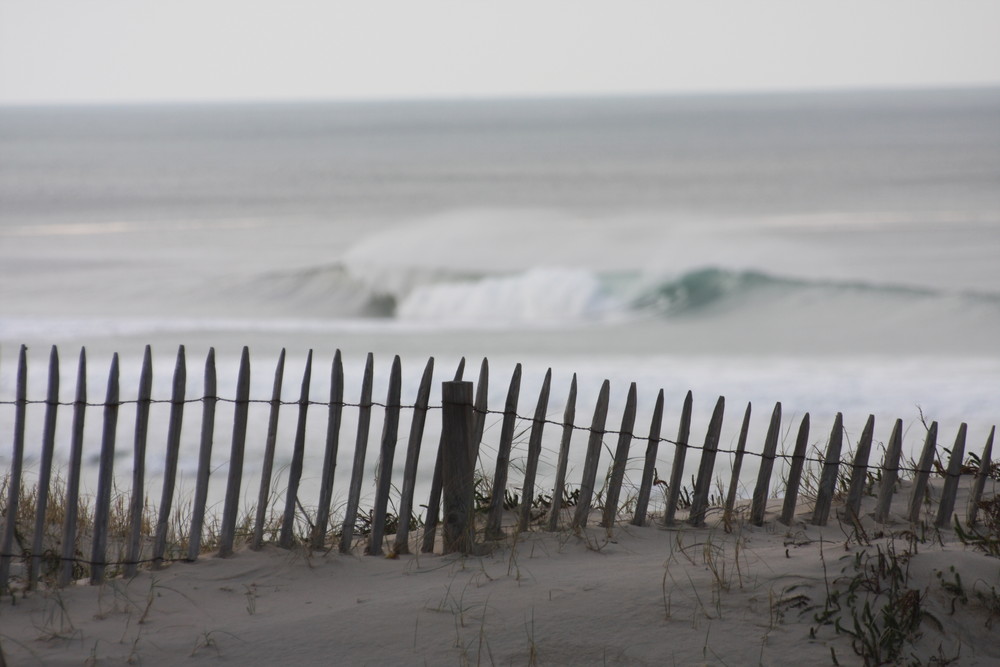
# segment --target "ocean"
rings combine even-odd
[[[877,442],[885,442],[896,417],[906,425],[905,452],[923,444],[923,420],[941,423],[940,446],[949,447],[960,422],[969,424],[969,450],[979,451],[1000,415],[1000,89],[968,89],[571,99],[0,108],[0,401],[12,401],[18,347],[30,348],[29,398],[44,400],[49,347],[58,345],[62,370],[61,400],[72,401],[78,350],[87,347],[90,401],[102,400],[111,353],[121,354],[123,398],[135,397],[143,347],[154,349],[154,398],[168,399],[177,346],[188,352],[188,397],[201,395],[201,367],[210,346],[218,352],[220,395],[233,397],[239,350],[249,345],[253,364],[253,398],[268,399],[279,350],[288,349],[284,398],[295,401],[307,350],[315,350],[312,400],[326,401],[333,351],[343,350],[348,401],[356,400],[366,353],[375,354],[376,397],[383,396],[393,355],[402,357],[404,404],[412,401],[425,361],[435,357],[435,382],[450,378],[462,356],[474,381],[483,358],[490,360],[490,409],[501,410],[514,364],[524,364],[520,414],[529,416],[546,370],[554,372],[549,417],[559,420],[573,373],[579,380],[578,423],[588,423],[602,380],[612,381],[610,428],[617,428],[630,382],[638,383],[638,436],[646,433],[657,390],[665,390],[664,437],[673,437],[685,392],[694,393],[693,443],[700,441],[718,395],[727,399],[723,448],[733,444],[746,403],[754,405],[749,449],[759,451],[774,401],[782,401],[786,433],[810,412],[813,444],[823,448],[836,412],[843,412],[849,445],[874,413]],[[317,481],[326,417],[318,406],[311,410],[305,488]],[[182,447],[181,477],[191,485],[197,460],[198,414],[189,409]],[[155,404],[149,457],[154,487],[164,448],[167,406]],[[131,474],[129,406],[122,408],[116,470],[125,485]],[[248,470],[263,452],[266,406],[254,406],[248,443]],[[346,492],[352,442],[350,414],[344,428],[334,496]],[[9,465],[13,407],[0,402],[0,471]],[[87,480],[94,479],[100,430],[99,410],[88,413]],[[225,406],[220,408],[214,460],[222,480],[229,453]],[[43,406],[29,406],[28,464],[37,463]],[[70,410],[59,416],[56,465],[66,465]],[[287,409],[277,465],[288,465],[294,417]],[[381,418],[375,417],[368,466],[374,471]],[[483,451],[499,436],[499,416],[490,415]],[[571,483],[582,467],[583,438],[571,455]],[[666,477],[673,446],[660,447],[658,471]],[[434,458],[424,453],[420,476],[425,485]],[[547,454],[540,476],[551,475],[555,455]],[[645,446],[633,445],[635,477]]]

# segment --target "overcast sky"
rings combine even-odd
[[[316,1],[204,0],[0,0],[0,103],[398,98],[639,93],[977,85],[1000,85],[1000,3],[996,0],[704,0],[681,2],[567,0],[563,1],[395,0]]]

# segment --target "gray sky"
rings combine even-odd
[[[485,2],[474,0],[261,1],[257,0],[0,0],[0,103],[384,98],[403,97],[595,94],[1000,84],[1000,3],[995,0],[701,0],[690,2],[551,0]]]

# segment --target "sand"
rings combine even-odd
[[[580,533],[534,531],[506,539],[484,556],[403,555],[395,559],[266,547],[257,553],[244,548],[228,559],[208,557],[96,586],[80,584],[60,590],[22,591],[0,602],[0,644],[8,665],[243,663],[247,664],[584,665],[593,664],[712,665],[861,664],[862,643],[836,627],[852,628],[868,600],[879,630],[893,618],[905,618],[916,600],[918,628],[895,651],[906,660],[956,659],[959,665],[1000,665],[1000,560],[959,541],[954,532],[898,522],[881,528],[868,517],[874,499],[868,496],[860,529],[838,517],[822,528],[808,525],[808,507],[802,507],[791,527],[776,522],[772,513],[762,528],[737,520],[727,527],[714,512],[707,528],[617,525],[611,532],[593,525]],[[986,495],[996,494],[996,482],[989,483]],[[837,595],[841,611],[827,602]],[[877,598],[865,589],[882,589]],[[857,598],[848,599],[852,582]]]

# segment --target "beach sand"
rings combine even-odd
[[[774,520],[781,501],[773,501],[764,527],[753,527],[740,517],[725,526],[715,511],[707,528],[616,525],[611,532],[596,526],[577,532],[511,534],[484,556],[403,555],[391,558],[348,555],[267,546],[258,553],[245,548],[226,560],[210,556],[94,586],[83,584],[5,596],[0,607],[0,644],[8,665],[243,663],[247,664],[584,665],[595,664],[712,665],[865,664],[858,652],[867,648],[925,664],[937,659],[963,665],[1000,665],[1000,560],[960,541],[954,530],[906,523],[897,515],[884,527],[870,519],[874,498],[866,496],[860,525],[834,516],[826,527],[809,526],[810,508],[802,505],[791,527]],[[885,628],[910,619],[916,630],[895,635]],[[851,637],[855,617],[877,634]],[[863,609],[867,600],[875,623],[866,622]],[[896,496],[898,510],[908,494],[905,487]],[[997,483],[990,480],[986,497],[995,496]]]

